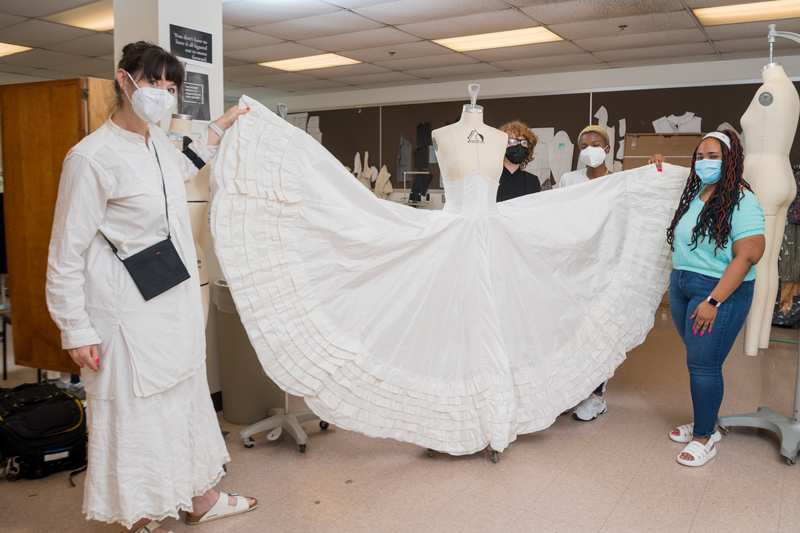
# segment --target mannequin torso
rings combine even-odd
[[[508,138],[507,134],[484,124],[482,109],[479,105],[473,109],[467,105],[462,113],[460,121],[431,132],[443,181],[454,181],[469,177],[476,170],[486,177],[496,182],[500,180]]]

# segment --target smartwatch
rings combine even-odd
[[[721,302],[717,300],[711,296],[710,296],[705,300],[709,303],[716,308],[718,308],[721,306]]]

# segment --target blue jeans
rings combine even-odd
[[[694,413],[694,437],[702,438],[713,435],[724,391],[722,366],[748,314],[753,297],[754,281],[743,281],[733,294],[719,307],[710,335],[707,331],[702,337],[693,331],[694,319],[690,319],[698,305],[709,296],[718,283],[719,279],[684,270],[675,270],[670,274],[670,310],[674,322],[687,350],[687,364],[690,375],[690,384]]]

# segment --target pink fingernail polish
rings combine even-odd
[[[701,331],[700,337],[702,337],[704,333],[702,332]]]

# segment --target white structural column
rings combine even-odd
[[[224,112],[223,83],[222,0],[114,0],[114,48],[115,64],[119,62],[123,47],[129,43],[143,40],[152,42],[170,51],[173,39],[170,25],[211,34],[211,64],[180,58],[185,62],[187,72],[200,74],[208,76],[208,91],[203,88],[192,91],[194,95],[208,103],[211,119],[218,117]],[[213,305],[208,309],[208,290],[213,281],[221,277],[219,266],[214,254],[207,222],[208,214],[208,188],[210,169],[207,165],[187,188],[192,227],[200,261],[200,280],[203,284],[204,303],[209,312],[207,324],[207,366],[210,389],[213,393],[221,390],[217,344],[216,310]],[[207,122],[194,120],[191,129],[196,132],[206,126]],[[166,114],[160,125],[166,130],[170,128],[170,114]]]

